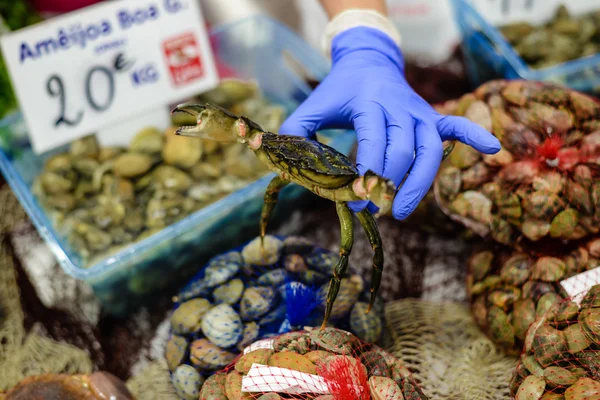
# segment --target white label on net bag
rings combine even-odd
[[[591,287],[600,283],[600,265],[595,268],[584,272],[571,277],[560,282],[561,285],[572,299],[575,303],[579,304],[587,292]]]
[[[263,339],[255,342],[245,348],[244,349],[243,353],[246,354],[259,349],[267,349],[272,350],[274,349],[273,345],[274,341],[274,339],[268,338],[267,339]]]
[[[326,394],[330,394],[325,381],[323,377],[283,368],[266,366],[254,363],[248,373],[242,380],[242,392],[275,392],[293,394],[307,393]]]

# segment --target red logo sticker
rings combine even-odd
[[[175,86],[179,86],[187,84],[204,76],[204,71],[200,54],[200,50],[197,42],[194,33],[186,33],[172,38],[168,39],[163,42],[163,51],[171,76],[173,82]]]

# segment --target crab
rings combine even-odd
[[[392,181],[368,170],[362,177],[357,169],[347,157],[331,147],[312,139],[290,135],[278,134],[266,131],[253,121],[243,116],[238,116],[225,109],[213,104],[201,104],[183,103],[174,108],[172,113],[183,112],[196,117],[197,124],[193,126],[182,126],[175,133],[179,135],[226,142],[235,141],[246,144],[269,169],[277,174],[270,182],[265,193],[260,222],[260,237],[264,242],[268,221],[277,201],[279,192],[290,183],[298,184],[319,196],[334,202],[340,223],[341,233],[340,255],[329,284],[324,318],[321,329],[326,327],[339,290],[342,276],[346,273],[354,239],[352,212],[346,203],[352,201],[367,200],[373,202],[380,210],[374,217],[366,208],[356,214],[374,251],[369,305],[365,312],[369,312],[375,300],[380,285],[384,264],[384,256],[382,244],[375,217],[389,212],[397,189]],[[453,146],[453,142],[444,151],[444,159],[448,156]]]

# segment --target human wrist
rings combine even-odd
[[[394,64],[399,70],[404,71],[404,59],[401,50],[395,42],[386,34],[377,29],[363,26],[359,26],[343,32],[338,35],[333,39],[331,47],[331,57],[334,65],[354,52],[360,60],[367,58],[379,65],[390,62]]]
[[[378,11],[370,9],[349,9],[340,13],[329,22],[322,37],[321,47],[323,52],[327,57],[331,57],[332,43],[336,37],[343,33],[355,28],[360,27],[370,28],[379,31],[389,38],[395,45],[398,49],[401,44],[401,35],[388,17]]]

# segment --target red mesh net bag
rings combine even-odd
[[[434,185],[436,199],[443,212],[479,235],[492,237],[495,241],[508,245],[526,239],[535,242],[547,239],[576,240],[591,234],[598,234],[600,227],[600,104],[593,98],[582,93],[554,84],[521,80],[495,80],[486,83],[455,101],[438,107],[443,113],[462,116],[480,125],[495,135],[502,144],[502,149],[494,155],[487,155],[459,142],[447,159],[448,167],[440,170]]]
[[[518,355],[522,350],[527,330],[532,323],[556,303],[560,302],[569,295],[562,289],[561,282],[580,273],[597,268],[600,264],[600,235],[595,235],[591,238],[568,243],[548,243],[525,246],[515,245],[511,246],[489,243],[474,252],[468,262],[467,291],[475,321],[492,341],[510,355]]]
[[[530,326],[526,335],[523,353],[513,375],[510,385],[511,394],[518,400],[556,399],[575,400],[600,400],[600,283],[591,287],[587,292],[583,291],[554,305]],[[563,283],[570,292],[584,287],[586,282],[600,282],[600,268],[574,277],[567,282]]]
[[[427,399],[407,368],[403,366],[400,360],[375,345],[364,342],[348,332],[335,328],[305,328],[305,330],[288,333],[272,338],[261,340],[247,347],[241,355],[225,369],[207,379],[200,392],[199,400],[228,400],[251,399],[272,400],[281,399],[358,400],[379,399],[416,400]]]

